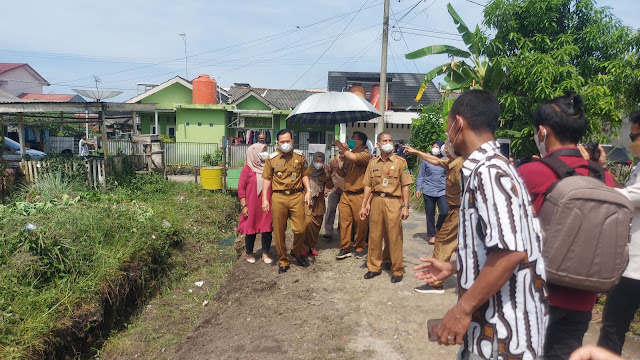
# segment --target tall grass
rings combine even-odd
[[[26,190],[29,196],[7,206],[0,206],[0,325],[0,358],[42,358],[54,332],[69,324],[70,316],[83,307],[97,306],[99,295],[111,286],[121,275],[127,264],[140,263],[145,290],[149,291],[171,265],[171,252],[187,238],[211,243],[228,235],[232,228],[236,214],[236,200],[229,196],[210,193],[188,184],[169,183],[156,176],[131,177],[103,192],[92,190],[78,190],[77,185],[54,172],[41,178]],[[29,232],[23,228],[28,223],[36,224],[37,229]]]

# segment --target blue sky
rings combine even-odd
[[[186,33],[188,60],[188,76],[191,80],[199,74],[210,74],[225,88],[235,83],[250,83],[253,87],[308,89],[326,89],[327,71],[380,71],[381,36],[383,11],[382,0],[330,0],[224,1],[112,0],[99,5],[85,1],[71,0],[52,1],[36,0],[30,2],[12,1],[3,4],[4,19],[0,24],[0,62],[27,62],[52,84],[45,92],[72,93],[71,88],[94,88],[94,75],[100,76],[99,88],[124,91],[113,101],[125,101],[138,93],[137,83],[161,83],[177,75],[185,77],[184,42],[179,33]],[[412,61],[404,60],[404,53],[432,44],[463,46],[445,6],[450,2],[469,27],[481,23],[484,0],[391,0],[390,24],[397,27],[390,29],[388,72],[425,72],[446,61],[446,57],[433,57]],[[636,29],[640,27],[639,13],[640,5],[636,0],[599,0],[598,5],[610,7],[623,23]]]

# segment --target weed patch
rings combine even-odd
[[[74,357],[86,354],[98,346],[104,337],[120,327],[142,305],[172,281],[188,275],[188,265],[175,253],[197,246],[217,246],[215,240],[228,236],[233,230],[237,213],[236,199],[229,196],[204,191],[193,185],[168,182],[157,176],[132,176],[112,185],[108,191],[88,191],[79,187],[55,186],[57,198],[42,193],[36,201],[34,186],[18,201],[0,207],[0,299],[0,358]],[[36,225],[35,230],[25,230],[27,223]]]

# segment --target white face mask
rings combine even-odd
[[[261,160],[264,161],[266,160],[268,156],[268,152],[260,152],[259,155]]]
[[[453,145],[457,139],[461,132],[462,129],[461,126],[455,137],[452,142],[448,131],[446,133],[446,141],[445,145],[450,151],[449,155],[450,154],[452,158],[458,157],[455,153],[455,149]],[[453,128],[453,124],[452,127],[450,128]]]
[[[315,169],[319,170],[323,169],[324,165],[324,163],[320,162],[314,162],[313,167],[314,165]]]
[[[380,149],[385,152],[388,153],[392,152],[394,149],[394,145],[389,143],[387,143],[380,146]]]
[[[292,149],[292,145],[289,143],[283,143],[285,144],[281,144],[279,147],[282,152],[287,153],[291,151]]]
[[[449,140],[447,139],[443,148],[446,152],[447,153],[442,155],[449,157],[450,159],[454,159],[457,158],[452,149],[454,149],[453,148]]]
[[[437,156],[441,154],[441,150],[439,148],[433,147],[431,151],[431,154],[435,156]]]
[[[546,129],[542,127],[544,139],[540,142],[538,138],[539,132],[536,134],[534,134],[534,141],[542,157],[546,156],[547,153],[545,141],[546,139]]]

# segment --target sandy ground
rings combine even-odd
[[[404,257],[406,272],[403,282],[392,284],[388,270],[374,279],[365,280],[366,260],[353,258],[337,261],[338,235],[327,241],[321,238],[319,242],[319,254],[307,269],[293,264],[287,273],[278,275],[276,262],[269,265],[261,261],[252,265],[240,259],[191,332],[176,349],[175,359],[454,359],[458,349],[439,345],[428,340],[426,330],[426,319],[441,318],[457,299],[455,278],[446,279],[444,294],[419,294],[412,289],[422,283],[413,276],[412,267],[419,262],[419,257],[432,254],[432,246],[427,244],[424,213],[413,213],[404,224]],[[626,359],[640,359],[640,341],[628,337],[624,355]],[[598,324],[593,322],[584,344],[597,342]],[[290,246],[292,235],[289,230],[287,239]],[[275,249],[272,245],[271,257],[275,259]]]

